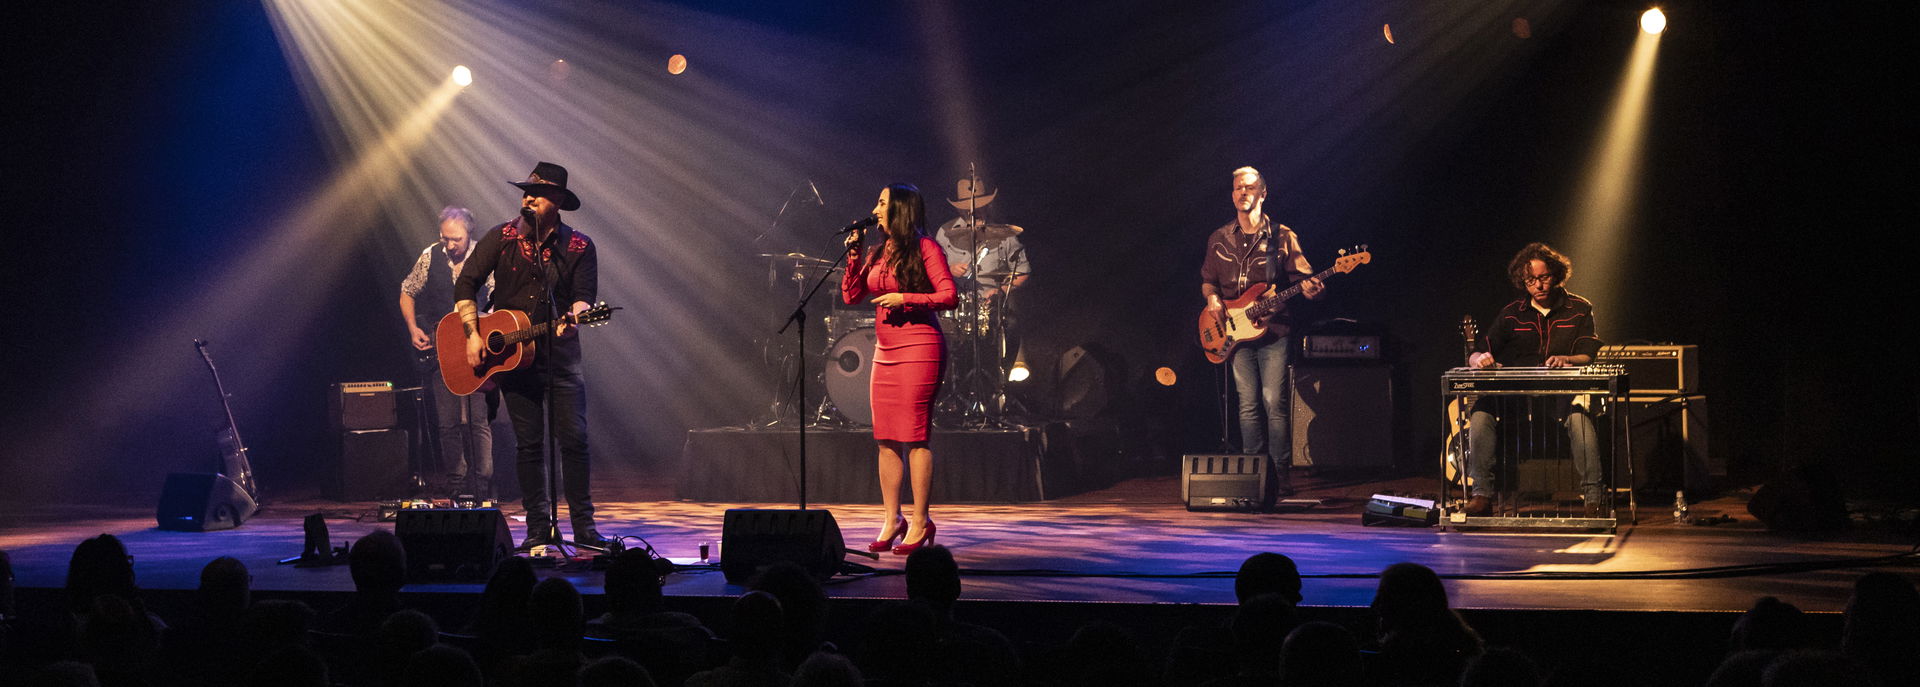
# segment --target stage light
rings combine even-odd
[[[462,64],[454,67],[451,73],[452,81],[459,86],[464,87],[471,85],[472,81],[472,73],[470,69]]]
[[[572,71],[572,65],[564,59],[555,59],[549,66],[548,74],[550,79],[556,82],[564,82],[569,79]]]
[[[1394,44],[1395,42],[1392,30],[1390,24],[1383,24],[1382,31],[1385,39],[1387,43]]]
[[[1165,387],[1173,387],[1177,382],[1177,376],[1174,370],[1168,367],[1163,366],[1156,369],[1154,374],[1156,382]]]
[[[688,65],[687,57],[681,54],[675,54],[668,59],[668,72],[673,75],[678,75],[684,72]]]
[[[1008,381],[1017,383],[1027,380],[1030,376],[1030,370],[1026,362],[1024,352],[1024,347],[1021,347],[1016,354],[1015,360],[1008,372]]]
[[[1598,303],[1618,302],[1617,296],[1625,291],[1624,280],[1612,275],[1628,274],[1621,263],[1635,237],[1634,227],[1641,221],[1636,212],[1647,135],[1649,103],[1664,18],[1660,17],[1658,26],[1651,26],[1643,19],[1644,32],[1637,34],[1620,76],[1609,110],[1602,118],[1570,216],[1566,232],[1572,249],[1569,253],[1589,277],[1574,286],[1584,296]],[[1600,333],[1603,338],[1609,335],[1603,323]],[[1647,16],[1660,16],[1657,9],[1648,11]]]
[[[1646,11],[1641,15],[1640,24],[1642,29],[1645,33],[1657,35],[1662,33],[1666,27],[1667,21],[1662,11],[1656,7]]]
[[[1511,23],[1511,32],[1515,37],[1523,40],[1531,37],[1531,28],[1530,21],[1524,17],[1515,17]]]

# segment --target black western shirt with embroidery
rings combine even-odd
[[[1485,329],[1484,344],[1480,350],[1491,353],[1496,361],[1504,366],[1542,366],[1549,356],[1595,355],[1603,344],[1597,336],[1592,304],[1584,298],[1561,289],[1556,289],[1552,307],[1544,314],[1534,308],[1529,298],[1524,297],[1509,303]]]
[[[526,312],[533,323],[548,320],[548,309],[543,306],[545,282],[542,278],[543,259],[552,274],[551,283],[555,300],[553,312],[565,314],[575,302],[594,303],[597,296],[597,253],[591,238],[565,224],[537,245],[523,225],[524,220],[518,218],[488,230],[475,246],[454,286],[454,300],[473,300],[479,288],[491,274],[494,281],[489,304],[481,304],[483,309],[511,309]],[[537,346],[537,359],[577,372],[581,353],[578,333],[557,340],[554,352]]]

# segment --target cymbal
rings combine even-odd
[[[976,226],[973,230],[976,234],[977,240],[984,241],[999,240],[1016,236],[1024,232],[1023,228],[1017,225],[1007,224],[982,224]],[[951,228],[950,232],[960,236],[965,236],[969,230],[966,226],[962,225]]]
[[[755,256],[766,259],[770,261],[787,262],[797,265],[812,265],[823,266],[832,264],[836,261],[806,255],[798,252],[788,253],[760,253]]]

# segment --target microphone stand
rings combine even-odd
[[[558,503],[561,487],[557,469],[559,456],[559,449],[555,427],[553,375],[557,353],[557,326],[552,324],[559,318],[554,282],[553,263],[545,244],[548,238],[557,239],[561,224],[557,217],[553,228],[546,236],[542,236],[537,222],[530,211],[523,209],[522,216],[528,220],[530,235],[534,237],[534,252],[538,258],[542,288],[542,301],[539,305],[544,308],[549,325],[541,335],[541,345],[547,353],[545,362],[536,361],[536,368],[539,372],[543,403],[543,442],[544,448],[543,467],[549,522],[545,533],[550,545],[559,549],[562,556],[570,558],[578,547],[577,542],[562,537],[558,520]],[[556,245],[557,250],[565,247]]]
[[[821,287],[842,265],[849,251],[843,249],[832,264],[800,299],[781,327],[775,332],[776,336],[783,333],[791,326],[796,332],[797,350],[805,351],[806,308]],[[799,456],[799,488],[798,509],[807,510],[807,437],[806,430],[808,423],[804,417],[797,423]],[[797,395],[795,407],[806,402],[806,355],[800,355],[795,370],[794,383]]]

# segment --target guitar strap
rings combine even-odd
[[[1263,231],[1268,274],[1266,281],[1270,288],[1278,288],[1284,275],[1279,258],[1279,245],[1283,240],[1279,235],[1278,226],[1271,218],[1263,215],[1266,227]],[[1283,301],[1280,311],[1274,313],[1269,322],[1282,319],[1282,314],[1286,309]]]
[[[1268,276],[1266,280],[1270,287],[1277,287],[1279,280],[1282,275],[1279,267],[1278,250],[1280,239],[1275,223],[1268,217],[1263,217],[1265,224],[1265,243],[1267,258],[1267,266]]]

